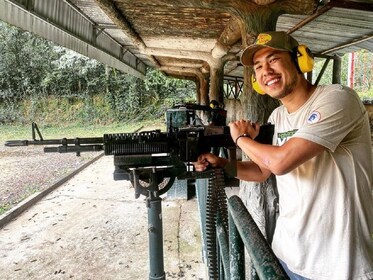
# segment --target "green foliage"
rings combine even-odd
[[[362,99],[373,99],[373,70],[372,66],[373,62],[373,54],[366,50],[359,50],[361,51],[355,52],[354,83],[353,87]],[[346,54],[341,57],[341,84],[345,85],[349,85],[348,76],[348,66],[349,54]],[[321,85],[325,84],[329,84],[332,82],[333,62],[334,61],[330,60],[326,69],[319,83]],[[326,60],[317,59],[316,62],[313,73],[313,82],[315,82]]]
[[[11,123],[20,120],[20,113],[18,104],[13,102],[4,102],[0,107],[0,124],[3,123]]]
[[[87,58],[69,50],[58,47],[53,48],[57,54],[58,59],[52,61],[52,68],[50,72],[46,73],[42,82],[43,89],[50,94],[67,97],[92,95],[104,92],[105,90],[105,70],[103,65],[94,60]]]
[[[150,69],[148,69],[146,77],[144,81],[128,75],[124,75],[117,71],[113,70],[107,75],[108,83],[108,91],[106,95],[106,99],[115,113],[116,120],[121,121],[130,119],[141,120],[152,118],[158,118],[163,116],[166,108],[169,108],[176,103],[188,101],[193,99],[195,94],[195,85],[188,81],[173,79],[168,78],[158,71]]]
[[[145,80],[141,80],[108,67],[103,64],[51,43],[32,34],[10,26],[4,23],[0,23],[0,50],[3,55],[0,58],[0,123],[9,123],[13,122],[26,123],[33,121],[42,121],[50,124],[69,122],[90,124],[145,120],[159,118],[163,116],[165,109],[176,103],[193,100],[195,93],[195,85],[191,82],[168,78],[156,70],[149,70]]]
[[[27,32],[22,31],[16,28],[13,28],[3,23],[0,23],[0,50],[1,54],[0,59],[0,99],[5,100],[17,100],[34,94],[43,92],[41,85],[43,78],[51,69],[51,61],[54,57],[53,46],[44,40],[38,38]]]
[[[190,101],[194,99],[194,92],[195,94],[194,84],[192,87],[190,82],[188,81],[176,79],[168,79],[165,75],[158,71],[153,69],[148,71],[147,75],[147,79],[145,81],[145,87],[148,91],[151,96],[154,96],[154,101],[159,102],[167,108],[177,103]],[[160,109],[163,111],[166,109],[164,107]],[[190,93],[193,92],[193,94]]]

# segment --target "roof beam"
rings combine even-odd
[[[209,64],[212,60],[212,57],[210,52],[195,51],[189,50],[177,50],[173,49],[155,48],[151,48],[149,47],[144,50],[146,54],[150,55],[159,56],[171,57],[175,58],[188,59],[202,60],[208,62]]]
[[[360,43],[364,41],[369,40],[373,38],[373,34],[369,34],[371,35],[365,35],[360,38],[355,39],[351,41],[340,45],[324,51],[320,53],[323,54],[324,54],[341,49]]]
[[[204,77],[204,75],[199,69],[195,68],[177,67],[167,66],[163,66],[159,68],[161,69],[159,70],[163,71],[177,73],[181,76],[195,76],[199,78],[199,79],[203,79]]]
[[[327,5],[318,10],[313,14],[311,16],[307,17],[301,21],[296,25],[287,31],[287,34],[290,34],[294,32],[304,26],[318,17],[326,12],[332,8],[331,6]]]
[[[120,29],[117,25],[113,24],[96,24],[95,27],[101,29]]]
[[[373,4],[369,3],[364,3],[351,1],[341,0],[331,0],[329,3],[316,11],[316,12],[303,20],[296,25],[292,28],[287,31],[288,35],[294,32],[325,13],[334,7],[340,8],[351,9],[369,11],[373,11]]]
[[[111,19],[115,24],[117,24],[126,35],[139,50],[140,52],[144,53],[146,46],[142,39],[137,32],[133,29],[131,25],[125,17],[115,5],[113,1],[103,0],[95,0],[95,1],[98,5]],[[158,62],[154,57],[150,56],[149,58],[155,65],[159,67],[160,66]]]
[[[190,68],[202,68],[204,65],[202,61],[196,61],[186,62],[175,59],[174,61],[170,62],[163,62],[162,60],[162,65],[165,66],[185,67]]]

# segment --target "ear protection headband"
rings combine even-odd
[[[307,46],[303,45],[298,45],[294,50],[295,62],[297,67],[301,73],[306,73],[312,71],[314,64],[314,60],[313,55],[309,48]],[[261,94],[265,94],[265,93],[261,88],[258,83],[254,74],[251,77],[252,88],[258,93]]]

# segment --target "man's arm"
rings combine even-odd
[[[260,170],[267,170],[276,175],[283,175],[298,167],[298,166],[314,157],[323,151],[325,147],[308,140],[301,138],[294,137],[281,146],[276,146],[261,144],[247,137],[238,138],[237,144],[248,157],[259,166]]]
[[[281,146],[274,146],[260,143],[252,139],[259,134],[259,126],[250,124],[246,121],[239,121],[230,124],[232,138],[236,139],[236,143],[251,160],[247,161],[237,162],[237,178],[242,180],[251,181],[265,181],[272,173],[276,175],[283,175],[298,167],[298,166],[314,157],[323,151],[325,147],[308,140],[302,138],[294,137]],[[201,171],[206,170],[207,166],[224,168],[228,162],[228,159],[220,158],[212,154],[202,154],[195,165],[197,171]],[[252,135],[252,137],[242,137],[236,138],[241,134]]]
[[[259,166],[253,161],[249,160],[250,161],[243,161],[237,162],[237,177],[238,179],[246,181],[261,182],[265,181],[271,175],[271,171],[267,169],[263,168]]]
[[[259,167],[255,162],[251,161],[238,161],[235,166],[230,166],[229,169],[237,169],[237,178],[241,180],[262,182],[268,178],[272,174],[269,170]],[[218,157],[211,153],[207,153],[199,156],[198,161],[194,163],[196,171],[203,171],[209,166],[216,168],[216,167],[225,168],[229,164],[233,164],[233,162],[229,162],[228,159]]]

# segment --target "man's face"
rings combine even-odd
[[[298,72],[289,52],[276,50],[269,48],[264,48],[257,51],[254,55],[253,59],[255,76],[261,88],[270,96],[277,99],[282,99],[292,93],[298,81]]]

